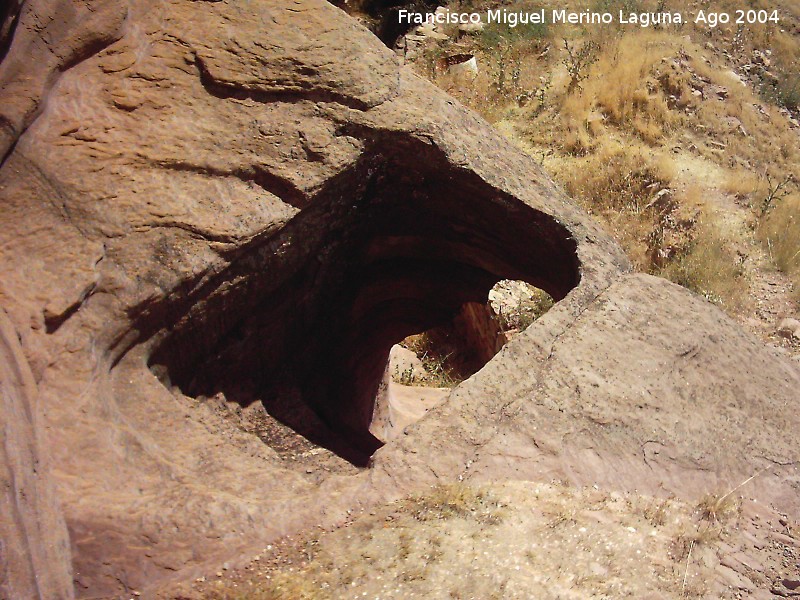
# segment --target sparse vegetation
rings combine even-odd
[[[670,500],[655,500],[643,510],[643,515],[651,525],[658,528],[666,524]]]
[[[703,497],[698,504],[698,511],[701,519],[714,524],[723,524],[738,513],[740,506],[738,498],[730,493],[720,495],[710,494]]]
[[[781,200],[759,225],[759,236],[767,248],[770,256],[777,266],[793,278],[796,299],[800,302],[800,194],[794,194]]]
[[[219,590],[203,597],[230,600],[245,598],[260,600],[347,597],[440,597],[443,592],[455,598],[547,597],[569,587],[576,597],[617,597],[622,582],[628,595],[635,596],[648,592],[670,597],[704,597],[719,541],[737,533],[703,519],[695,508],[679,501],[528,482],[512,482],[478,487],[465,483],[438,486],[365,514],[343,529],[329,533],[297,550],[296,557],[280,567],[256,573],[251,570],[234,579],[224,579],[206,584],[210,590]]]
[[[694,238],[687,248],[665,267],[660,273],[675,282],[702,295],[708,300],[733,310],[740,308],[744,300],[744,293],[747,288],[743,266],[737,255],[732,242],[733,236],[714,220],[713,214],[706,212],[701,216],[694,232]]]
[[[795,111],[800,110],[800,72],[783,73],[767,80],[762,84],[761,93],[766,100],[790,110]]]
[[[704,523],[677,536],[674,542],[673,549],[673,558],[679,562],[689,561],[691,557],[690,554],[693,549],[708,546],[718,542],[722,539],[722,527],[708,523]]]
[[[399,384],[409,386],[418,385],[422,385],[427,382],[427,378],[418,376],[413,367],[409,367],[400,371],[399,367],[392,375],[392,380]]]
[[[493,23],[485,26],[478,36],[478,43],[484,50],[494,50],[499,48],[523,44],[537,44],[542,40],[550,39],[550,30],[547,23],[530,23],[520,24],[515,27],[511,27],[507,24],[501,23]],[[525,10],[534,11],[539,9],[533,5],[528,5]]]
[[[453,537],[444,535],[442,531],[469,531],[478,539],[485,538],[503,522],[505,504],[489,489],[461,482],[434,486],[428,491],[411,496],[386,506],[378,518],[364,517],[332,535],[328,545],[313,540],[294,549],[292,560],[297,563],[289,568],[276,569],[267,576],[248,581],[249,585],[221,580],[204,596],[216,600],[315,600],[325,598],[350,597],[352,588],[380,580],[377,574],[386,575],[385,584],[400,586],[396,589],[410,589],[427,585],[432,571],[446,559],[445,552],[453,550]],[[398,590],[387,597],[405,597]],[[491,598],[491,594],[482,592],[480,597]]]
[[[502,504],[487,491],[462,483],[455,483],[436,486],[426,493],[413,496],[404,503],[402,510],[412,515],[416,520],[423,521],[452,518],[456,517],[473,519],[483,523],[498,523],[502,518]]]
[[[419,385],[431,387],[454,387],[465,379],[456,362],[456,348],[448,341],[446,332],[426,332],[408,337],[402,342],[403,346],[413,351],[420,359],[427,374],[424,378],[415,377],[413,371],[400,374],[399,383],[406,385]]]
[[[763,268],[760,260],[745,261],[756,242],[762,241],[767,256],[800,287],[796,209],[800,160],[797,125],[791,126],[790,117],[798,118],[800,38],[772,24],[737,27],[729,24],[712,29],[689,25],[652,28],[551,26],[520,28],[488,26],[474,38],[460,37],[456,44],[475,53],[480,73],[469,80],[454,78],[445,71],[427,73],[434,81],[480,112],[540,162],[584,208],[600,219],[628,253],[637,269],[668,278],[705,296],[735,316],[753,310],[747,296],[754,268]],[[629,12],[670,9],[669,2],[653,0],[598,0],[586,4],[591,9]],[[730,0],[709,0],[704,9],[732,11],[740,7]],[[428,51],[447,54],[450,41],[432,43]],[[505,6],[508,10],[529,9],[529,4],[522,1]],[[489,3],[471,1],[470,10],[485,10]],[[551,0],[540,0],[537,6],[552,8]]]

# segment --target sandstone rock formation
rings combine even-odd
[[[4,503],[2,531],[29,561],[5,560],[11,598],[28,596],[31,568],[38,574],[43,597],[64,597],[68,558],[49,486],[54,485],[69,534],[76,597],[101,597],[154,589],[172,579],[185,578],[284,534],[343,519],[348,512],[442,478],[542,478],[680,494],[731,484],[764,469],[750,491],[764,502],[798,514],[798,446],[788,431],[797,431],[798,370],[758,345],[712,306],[667,282],[633,274],[619,248],[562,194],[532,161],[507,144],[489,125],[405,68],[372,34],[323,0],[83,2],[23,2],[16,22],[1,29],[9,47],[0,68],[0,223],[0,300],[11,324],[3,332],[4,389],[27,361],[33,378],[4,402],[3,422],[19,434],[2,456],[21,480],[44,490],[16,522]],[[524,280],[548,292],[558,304],[401,437],[382,447],[368,429],[391,347],[405,336],[449,321],[465,302],[485,302],[489,289],[500,279]],[[35,462],[49,448],[49,477]],[[20,490],[6,483],[4,499]]]
[[[50,478],[45,449],[46,442],[36,387],[16,334],[5,313],[0,309],[0,392],[2,396],[2,409],[0,416],[4,442],[0,446],[0,480],[2,484],[0,532],[0,598],[67,598],[72,596],[72,582],[68,538],[66,529]]]

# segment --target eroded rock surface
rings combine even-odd
[[[748,338],[714,308],[673,285],[630,274],[623,253],[545,177],[535,163],[508,145],[489,125],[398,64],[391,52],[344,13],[322,0],[240,2],[32,2],[23,4],[0,70],[3,163],[0,169],[0,296],[37,387],[53,467],[50,471],[69,531],[76,596],[93,598],[153,589],[172,579],[187,578],[281,535],[343,519],[349,510],[405,493],[438,478],[551,478],[685,494],[771,466],[758,480],[759,500],[797,512],[797,444],[784,432],[797,430],[798,371]],[[561,302],[399,439],[382,447],[368,429],[391,346],[408,335],[450,320],[464,302],[482,302],[500,279],[527,280]],[[62,585],[68,555],[62,551],[41,571]],[[13,543],[38,547],[48,541],[18,530]]]
[[[66,527],[49,473],[47,445],[36,386],[14,329],[4,312],[0,308],[0,392],[2,399],[0,422],[3,438],[0,447],[0,538],[0,598],[72,598],[72,591],[69,545]]]

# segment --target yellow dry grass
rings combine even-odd
[[[752,9],[778,8],[783,16],[784,25],[721,26],[714,29],[688,24],[683,27],[649,28],[553,26],[524,33],[487,47],[476,40],[472,47],[482,68],[478,76],[464,81],[443,73],[434,73],[433,80],[487,117],[541,162],[543,166],[588,211],[600,219],[640,270],[665,276],[706,296],[734,313],[746,309],[747,278],[736,250],[756,239],[762,240],[778,267],[796,277],[797,245],[791,202],[775,198],[765,219],[761,218],[775,183],[800,172],[800,145],[785,108],[793,90],[788,86],[800,72],[800,36],[793,34],[790,24],[800,22],[800,14],[790,0],[752,0]],[[727,218],[716,214],[704,197],[723,195],[750,213],[738,220],[748,226],[732,231]],[[687,176],[677,177],[674,157],[712,164],[717,173],[693,188]],[[573,8],[654,10],[658,0],[585,0]],[[735,0],[707,0],[704,10],[733,12],[742,6]],[[671,189],[670,204],[654,206],[655,195]],[[474,11],[488,7],[488,2],[473,0],[458,3]],[[504,6],[509,10],[532,8],[521,0]],[[742,80],[744,61],[753,65],[749,81]],[[782,191],[782,196],[800,191],[795,180]],[[552,0],[539,0],[538,5],[548,9],[556,5]],[[457,47],[469,47],[470,41],[460,38]],[[769,82],[788,82],[780,89]],[[447,41],[436,51],[447,53]]]
[[[673,174],[671,163],[659,157],[655,157],[641,146],[612,143],[607,140],[595,151],[579,157],[566,156],[550,161],[551,171],[573,197],[589,212],[602,220],[608,229],[623,246],[634,263],[641,270],[650,270],[649,247],[648,240],[656,214],[648,205],[658,191],[668,186]]]
[[[800,194],[794,194],[782,199],[768,214],[760,223],[759,232],[760,238],[767,247],[771,258],[779,268],[791,277],[794,285],[795,297],[800,301]]]
[[[734,312],[742,308],[747,287],[744,268],[736,253],[734,245],[736,239],[735,232],[730,231],[721,223],[712,210],[706,209],[700,215],[694,231],[694,238],[685,251],[663,269],[662,275],[675,282]]]
[[[677,114],[670,110],[656,80],[656,67],[674,51],[673,45],[667,35],[647,32],[628,35],[614,39],[599,47],[597,61],[591,66],[589,75],[578,90],[565,96],[560,113],[569,131],[583,130],[589,137],[596,137],[602,134],[606,126],[614,126],[636,135],[648,143],[658,142],[678,119]]]

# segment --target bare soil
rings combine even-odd
[[[286,539],[265,549],[240,568],[221,570],[162,597],[175,599],[292,598],[621,598],[769,598],[794,595],[798,585],[800,549],[797,525],[753,502],[732,500],[715,515],[703,510],[713,499],[693,505],[677,500],[608,492],[592,488],[577,489],[562,485],[519,481],[474,488],[461,484],[446,486],[372,510],[339,529],[300,539]]]

